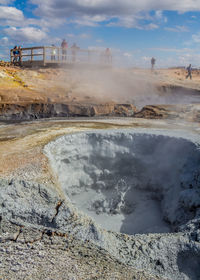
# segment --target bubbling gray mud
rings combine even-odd
[[[87,132],[64,136],[47,145],[45,149],[53,168],[57,174],[63,190],[68,198],[74,203],[77,208],[91,217],[105,229],[129,234],[144,233],[164,233],[184,230],[188,223],[196,217],[200,204],[200,154],[199,145],[187,137],[183,138],[182,135],[158,131],[144,130],[122,130],[118,131]]]

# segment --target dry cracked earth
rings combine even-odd
[[[199,104],[199,73],[194,73],[194,81],[185,81],[184,77],[185,73],[183,69],[162,70],[151,73],[145,70],[93,69],[21,69],[8,66],[1,66],[0,71],[0,234],[0,279],[129,279],[154,280],[158,279],[183,280],[200,280],[200,145]]]

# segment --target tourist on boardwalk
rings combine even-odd
[[[13,62],[14,64],[17,63],[19,55],[19,51],[17,46],[16,45],[13,49]]]
[[[153,57],[152,56],[151,63],[151,69],[153,72],[155,65],[156,59]]]
[[[187,67],[188,75],[187,73],[186,80],[189,76],[191,80],[192,78],[192,69],[191,64]]]
[[[81,48],[77,46],[76,43],[74,43],[71,48],[72,56],[72,62],[75,63],[76,61],[76,57],[77,51]]]
[[[61,44],[62,52],[62,60],[67,60],[67,51],[68,45],[65,39],[64,38]]]
[[[56,59],[56,50],[55,45],[52,44],[51,53],[51,61],[55,61]]]
[[[108,64],[112,64],[112,56],[110,48],[106,48],[104,56],[105,58],[105,63]]]
[[[18,48],[18,58],[19,64],[21,67],[22,57],[22,49],[20,45]]]

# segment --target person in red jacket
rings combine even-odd
[[[61,44],[62,52],[62,60],[65,60],[66,62],[67,58],[67,51],[68,45],[65,39],[64,38]]]

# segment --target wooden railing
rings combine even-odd
[[[68,47],[66,57],[63,53],[63,49],[59,47],[55,47],[53,46],[49,47],[45,46],[44,46],[39,47],[23,48],[20,50],[19,56],[18,54],[16,58],[13,53],[14,49],[10,49],[10,59],[13,64],[13,62],[15,57],[16,64],[19,64],[23,66],[40,65],[56,64],[73,63],[78,62],[95,63],[99,63],[102,57],[102,55],[99,51],[79,49],[79,48],[73,49],[75,48],[69,48]]]
[[[45,47],[33,47],[31,48],[22,48],[19,53],[20,54],[14,55],[13,53],[14,49],[11,49],[10,52],[10,56],[11,64],[14,60],[15,56],[17,56],[16,59],[17,61],[21,61],[22,64],[24,60],[25,61],[30,61],[30,62],[34,61],[34,58],[37,57],[41,57],[41,59],[38,59],[44,62],[45,61],[44,59]],[[40,53],[36,53],[36,51],[40,51]],[[30,52],[30,53],[27,52],[31,51]]]

